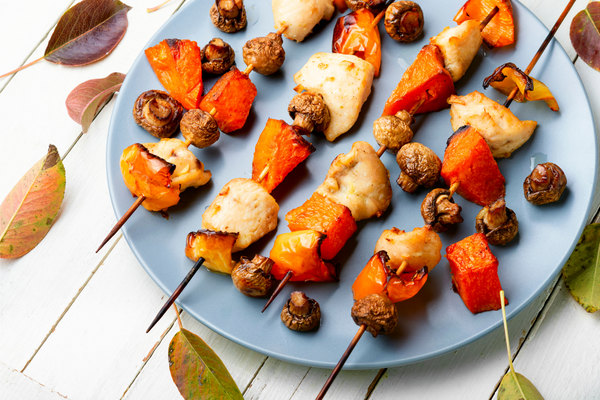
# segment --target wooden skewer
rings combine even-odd
[[[252,71],[254,69],[254,65],[252,64],[251,64],[246,67],[246,68],[243,72],[244,75],[249,75]]]
[[[451,199],[453,195],[456,191],[460,185],[460,182],[456,182],[452,184],[449,190],[450,192],[448,198]]]
[[[480,24],[479,27],[480,31],[483,31],[487,25],[499,11],[499,7],[497,6],[496,6],[492,10]]]
[[[418,110],[424,103],[427,100],[423,97],[420,101],[413,106],[409,113],[409,114],[412,118],[414,115]],[[377,150],[376,155],[380,158],[383,153],[387,150],[387,146],[383,145]]]
[[[101,250],[106,243],[111,239],[130,217],[133,213],[142,203],[147,197],[143,195],[137,198],[137,199],[127,211],[115,225],[111,230],[107,236],[96,251],[96,253]]]
[[[264,312],[281,291],[283,288],[291,278],[293,275],[293,271],[289,270],[284,277],[273,293],[268,301],[260,313],[264,313]]]
[[[276,33],[277,35],[281,35],[286,31],[289,26],[289,25],[284,23],[284,24],[280,26]]]
[[[372,23],[372,28],[375,28],[383,17],[385,16],[386,9],[384,9],[376,16]]]

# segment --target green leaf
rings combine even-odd
[[[586,8],[577,14],[572,21],[570,29],[570,36],[572,44],[577,53],[581,59],[593,68],[600,71],[600,1],[593,1],[588,4]]]
[[[543,397],[532,383],[524,376],[511,370],[504,377],[501,382],[498,392],[498,400],[543,400]]]
[[[185,329],[181,329],[173,338],[169,346],[169,364],[172,378],[184,399],[189,400],[203,400],[216,399],[243,400],[242,394],[223,363],[213,350],[198,336]]]
[[[23,256],[37,246],[49,231],[55,219],[63,200],[66,182],[65,170],[55,145],[50,145],[47,154],[26,173],[9,193],[0,206],[0,258],[14,258]]]
[[[569,258],[562,271],[562,275],[565,283],[571,294],[588,312],[593,313],[600,307],[600,224],[591,224],[585,228],[573,252]]]

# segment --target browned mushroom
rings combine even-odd
[[[388,297],[382,294],[376,293],[368,295],[354,303],[351,311],[351,315],[354,321],[358,325],[366,324],[366,330],[375,337],[379,334],[390,334],[396,327],[398,320],[397,310],[395,306]]]
[[[366,8],[375,12],[382,11],[385,6],[387,0],[344,0],[347,6],[354,11],[361,9]]]
[[[434,231],[438,233],[443,232],[450,228],[454,224],[463,222],[463,219],[461,215],[462,208],[454,202],[454,201],[450,196],[450,190],[438,188],[432,190],[424,199],[421,206],[421,214],[426,224],[431,225]]]
[[[421,8],[417,3],[410,1],[398,1],[391,4],[385,11],[385,28],[391,38],[399,42],[407,43],[415,40],[422,32],[424,24],[424,16]]]
[[[422,144],[413,142],[405,145],[398,151],[396,158],[398,164],[401,169],[401,174],[397,181],[398,185],[405,191],[409,193],[414,193],[418,186],[433,187],[439,180],[441,168],[441,161],[437,155],[430,149]]]
[[[518,221],[515,213],[510,209],[506,207],[505,199],[502,198],[483,208],[476,216],[476,232],[485,234],[489,244],[496,245],[503,245],[509,242],[515,237],[518,232]]]
[[[539,205],[557,201],[559,200],[567,184],[567,179],[562,169],[558,165],[549,162],[537,165],[530,175],[525,180],[523,185],[525,197],[531,203],[535,205]]]
[[[173,135],[178,127],[183,115],[183,108],[181,104],[167,93],[163,91],[155,90],[151,90],[143,93],[135,100],[133,111],[133,115],[135,122],[155,137],[160,138],[167,138]]]
[[[382,116],[373,122],[373,134],[377,143],[381,146],[386,146],[387,150],[395,154],[399,151],[401,147],[408,143],[412,140],[414,134],[410,127],[413,119],[409,112],[402,110],[393,115]]]
[[[322,95],[308,92],[304,92],[294,96],[288,106],[288,110],[290,117],[294,119],[293,125],[301,128],[309,132],[315,131],[320,132],[324,131],[328,126],[330,122],[330,115],[329,110],[323,99]]]
[[[235,54],[231,46],[219,38],[213,38],[202,50],[202,68],[203,72],[214,74],[222,74],[228,71],[235,61]]]
[[[205,148],[215,143],[219,139],[220,135],[217,122],[209,113],[199,109],[192,109],[187,112],[182,119],[180,126],[182,134],[186,140],[196,147],[201,148]]]
[[[314,299],[310,299],[302,291],[296,291],[291,294],[290,298],[284,306],[281,315],[281,320],[289,329],[299,331],[307,331],[311,330],[319,325],[321,316],[320,306]]]
[[[274,277],[270,273],[275,262],[269,258],[257,254],[252,260],[242,256],[239,263],[235,266],[232,272],[232,278],[234,286],[243,294],[250,297],[263,297],[269,294],[272,290],[276,282]]]
[[[257,72],[263,75],[269,75],[277,72],[285,60],[285,52],[282,45],[283,43],[281,36],[275,33],[270,33],[265,37],[259,37],[247,41],[243,48],[243,57],[244,61],[248,66],[252,65],[253,69]]]
[[[247,23],[246,12],[242,0],[215,0],[215,5],[214,3],[210,10],[210,14],[213,25],[222,31],[228,33],[234,33],[244,28]]]

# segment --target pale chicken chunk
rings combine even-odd
[[[439,47],[443,55],[445,68],[448,70],[454,82],[458,81],[466,72],[478,51],[483,41],[479,26],[479,22],[475,20],[468,20],[458,26],[451,28],[447,27],[438,35],[430,39],[430,43]]]
[[[370,63],[352,55],[328,53],[315,53],[294,77],[294,81],[308,91],[322,95],[325,103],[328,107],[331,119],[328,128],[323,132],[328,141],[332,141],[350,129],[357,120],[362,106],[370,94],[374,73],[374,68]]]
[[[259,184],[250,179],[236,178],[226,184],[215,199],[204,213],[202,219],[202,228],[239,234],[232,251],[236,252],[244,249],[261,238],[269,232],[275,229],[277,225],[277,218],[279,207],[274,198]]]
[[[438,264],[441,259],[442,242],[438,234],[433,230],[431,226],[427,225],[422,228],[417,227],[411,232],[405,232],[394,227],[390,230],[385,230],[377,241],[375,248],[375,253],[385,249],[390,259],[388,263],[391,269],[397,270],[405,260],[408,264],[404,271],[415,271],[427,265],[429,272]]]
[[[204,170],[204,166],[202,162],[198,160],[192,152],[185,146],[184,142],[178,139],[161,139],[159,142],[142,144],[147,148],[150,153],[160,157],[177,167],[171,177],[172,183],[181,185],[180,191],[183,191],[189,187],[198,187],[207,183],[210,179],[212,175],[210,170]]]
[[[531,137],[537,125],[537,121],[521,121],[506,107],[488,98],[480,92],[475,91],[465,96],[452,96],[447,100],[451,105],[450,113],[452,126],[454,131],[465,125],[469,125],[475,128],[485,140],[495,158],[504,158],[508,157]]]
[[[289,39],[301,42],[305,37],[311,33],[313,28],[323,19],[329,20],[332,16],[335,8],[332,0],[272,0],[272,8],[275,25],[275,29],[279,30],[280,26],[287,25],[287,27],[283,34]]]
[[[337,203],[344,205],[350,209],[353,217],[357,221],[375,216],[380,217],[391,203],[392,191],[388,171],[380,160],[372,146],[365,142],[355,142],[349,154],[342,154],[336,157],[332,163],[323,184],[318,187],[316,192]]]

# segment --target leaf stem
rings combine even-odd
[[[183,329],[182,322],[180,316],[179,311],[176,304],[174,302],[173,306],[174,306],[177,318],[178,324],[180,328],[180,330]]]
[[[166,4],[172,0],[167,0],[157,6],[151,8],[147,8],[147,10],[145,10],[149,13],[156,11]]]
[[[522,389],[514,368],[514,366],[512,362],[512,358],[510,350],[510,346],[508,330],[507,323],[505,308],[505,299],[504,292],[502,289],[500,292],[501,305],[503,320],[507,349],[509,365],[510,367],[510,372],[514,379],[517,387],[518,387],[523,399],[527,399]]]
[[[15,73],[19,72],[19,71],[28,67],[40,61],[46,57],[44,56],[42,56],[42,57],[22,66],[9,72],[2,75],[0,75],[0,79],[1,79]]]

